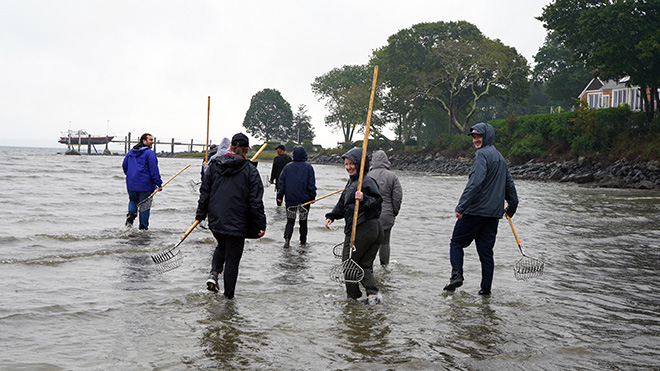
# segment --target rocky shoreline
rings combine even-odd
[[[660,190],[660,163],[655,160],[644,162],[632,162],[622,159],[612,163],[594,162],[584,158],[578,160],[547,162],[530,161],[519,165],[510,165],[510,171],[514,179],[519,179],[556,182],[570,182],[592,187]],[[468,175],[472,165],[472,158],[447,158],[438,154],[393,154],[388,157],[394,170],[417,171],[427,173],[451,175]],[[321,154],[310,156],[310,163],[327,164],[343,164],[340,155],[334,154]]]

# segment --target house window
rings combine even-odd
[[[627,96],[627,89],[622,89],[618,90],[614,90],[613,92],[612,107],[617,107],[622,104],[627,103],[628,103]]]
[[[601,100],[602,94],[600,93],[593,93],[588,95],[587,99],[588,103],[588,107],[591,109],[597,109],[601,107]]]
[[[640,89],[632,89],[631,92],[631,100],[630,102],[631,110],[640,110],[641,108],[641,98]]]
[[[601,106],[599,106],[603,108],[607,108],[611,107],[610,104],[610,96],[608,95],[603,95],[602,98]]]

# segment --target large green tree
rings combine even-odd
[[[542,89],[549,97],[552,105],[561,106],[565,109],[575,106],[575,100],[580,93],[591,79],[591,73],[583,61],[573,60],[574,52],[565,46],[559,41],[559,37],[553,32],[549,32],[543,45],[534,57],[535,63],[533,74],[534,82],[542,87]]]
[[[503,99],[521,101],[529,95],[529,68],[524,57],[517,53],[515,49],[505,45],[498,40],[492,40],[484,36],[476,26],[464,21],[449,22],[421,23],[400,31],[388,38],[388,44],[374,53],[371,63],[381,66],[384,82],[392,96],[390,110],[401,117],[399,121],[405,131],[409,125],[413,125],[416,114],[422,102],[429,101],[437,103],[445,112],[452,127],[463,133],[478,109],[478,101],[488,96],[499,96]]]
[[[340,68],[336,68],[321,76],[317,77],[311,85],[314,94],[324,101],[329,113],[324,119],[327,126],[342,132],[345,143],[351,143],[356,130],[360,131],[365,127],[373,79],[373,70],[368,65],[347,65]],[[372,119],[372,124],[376,130],[380,122]],[[377,86],[377,95],[379,90]]]
[[[315,137],[314,129],[311,124],[311,116],[308,115],[306,105],[300,104],[297,109],[297,110],[293,115],[293,123],[291,131],[288,138],[295,142],[301,144],[304,140],[313,141]]]
[[[538,19],[544,22],[544,27],[554,33],[564,45],[574,51],[574,58],[585,63],[587,67],[596,69],[599,75],[605,79],[619,79],[629,77],[628,84],[639,86],[645,91],[649,90],[651,94],[642,94],[643,102],[649,122],[657,115],[655,108],[659,101],[658,90],[660,83],[660,22],[660,1],[656,0],[554,0],[543,9],[543,13]]]
[[[256,93],[251,99],[250,107],[246,113],[243,124],[247,132],[257,138],[267,141],[274,139],[278,139],[283,140],[288,139],[288,135],[291,131],[293,120],[293,115],[290,104],[284,99],[279,91],[274,89],[265,89]]]

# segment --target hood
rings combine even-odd
[[[224,137],[221,141],[219,146],[218,147],[218,153],[228,153],[230,150],[230,141],[228,138]]]
[[[353,162],[356,166],[356,170],[357,170],[359,175],[361,166],[362,148],[354,148],[346,152],[343,156],[342,154],[342,159],[347,158]],[[369,158],[367,155],[365,158],[365,167],[364,174],[367,174],[369,167]]]
[[[475,130],[481,133],[483,133],[483,143],[482,147],[493,144],[495,135],[494,129],[490,124],[484,123],[480,123],[473,125],[470,129],[470,131]]]
[[[228,175],[235,174],[241,171],[244,167],[248,165],[249,161],[239,156],[230,153],[216,157],[212,163],[216,166],[220,174],[224,175]]]
[[[302,162],[307,161],[308,157],[305,149],[301,146],[295,146],[293,150],[293,161],[295,161]]]
[[[382,150],[377,150],[372,154],[371,165],[370,169],[372,170],[374,169],[381,168],[390,169],[391,164],[386,153]]]
[[[146,149],[148,149],[150,148],[141,142],[137,144],[129,151],[129,155],[136,156],[141,156],[144,152],[145,154]]]

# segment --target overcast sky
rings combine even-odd
[[[0,0],[0,145],[55,147],[61,131],[83,129],[95,135],[113,134],[122,138],[130,131],[134,136],[148,131],[161,140],[204,141],[206,136],[207,97],[211,96],[210,135],[213,142],[243,130],[242,123],[252,96],[264,88],[279,90],[295,112],[297,105],[306,104],[317,136],[315,142],[329,148],[343,139],[340,132],[332,132],[324,123],[325,107],[312,92],[310,85],[315,78],[337,67],[367,63],[372,51],[385,45],[390,35],[418,23],[465,20],[477,26],[485,36],[517,49],[531,64],[546,35],[541,22],[535,19],[551,0],[379,0],[373,0],[189,1]]]

